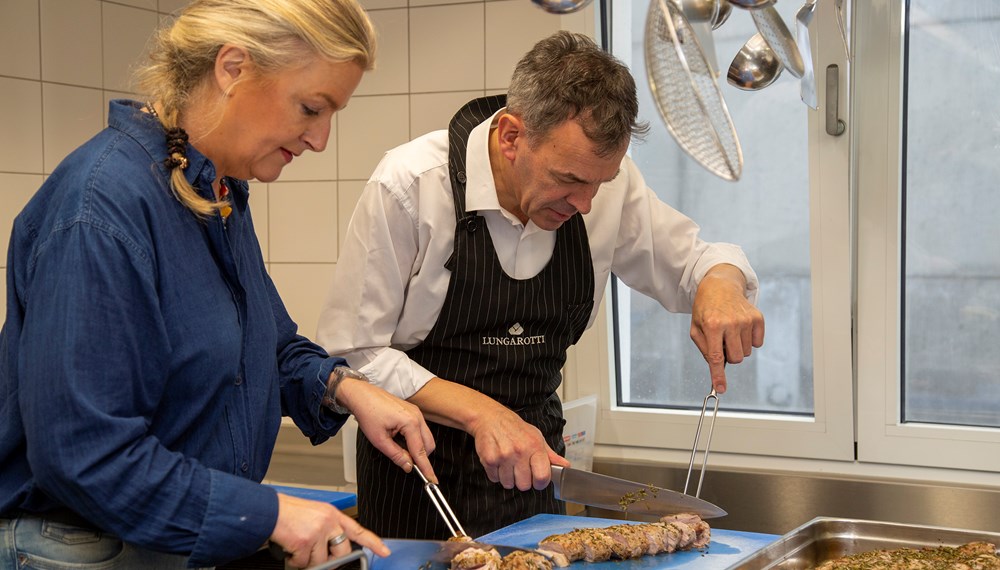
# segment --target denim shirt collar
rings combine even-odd
[[[109,126],[123,132],[137,141],[149,154],[159,172],[165,180],[169,180],[169,173],[164,163],[168,156],[164,129],[155,116],[142,111],[145,103],[124,99],[117,99],[110,102],[108,122]],[[188,181],[205,199],[213,200],[212,183],[216,177],[216,169],[213,162],[188,142],[186,153],[189,164],[184,173]],[[249,196],[249,184],[244,180],[226,176],[226,182],[234,208],[241,214],[245,213]]]

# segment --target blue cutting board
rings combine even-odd
[[[640,559],[624,561],[618,560],[594,563],[574,562],[570,567],[582,570],[624,570],[682,568],[702,570],[725,569],[778,539],[778,535],[722,530],[713,528],[710,543],[706,549],[685,551],[644,557]],[[578,528],[604,527],[629,522],[620,520],[545,514],[540,514],[477,538],[478,542],[521,547],[536,548],[541,540],[550,535],[568,532]]]
[[[295,486],[268,485],[281,493],[315,501],[324,502],[331,504],[338,509],[343,510],[356,506],[357,502],[357,494]]]

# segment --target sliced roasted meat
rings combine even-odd
[[[501,557],[495,549],[484,549],[472,547],[464,549],[453,557],[450,566],[451,570],[500,570]]]
[[[539,550],[550,552],[563,556],[570,562],[578,560],[597,562],[615,559],[630,559],[687,549],[704,547],[710,542],[710,526],[695,514],[671,515],[657,523],[623,524],[600,528],[576,529],[570,532],[547,537],[539,543]]]
[[[515,551],[503,557],[500,566],[500,570],[552,570],[553,564],[542,555],[524,551]]]

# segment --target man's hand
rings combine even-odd
[[[390,552],[380,538],[331,505],[278,493],[279,504],[278,519],[270,540],[285,550],[287,567],[306,568],[321,564],[332,558],[344,556],[351,552],[351,542],[370,548],[381,557],[389,556]]]
[[[547,488],[551,478],[551,464],[567,467],[571,464],[550,448],[539,430],[523,420],[515,413],[490,397],[463,385],[434,377],[408,400],[419,406],[429,420],[450,427],[465,431],[474,437],[478,456],[490,480],[501,484],[508,489],[517,488],[522,491]]]
[[[372,444],[407,473],[414,463],[429,480],[436,483],[437,478],[427,457],[435,448],[433,437],[420,411],[416,406],[393,395],[380,388],[362,380],[346,377],[337,389],[337,401],[352,412],[356,418],[360,428]],[[397,434],[404,438],[406,445],[405,450],[393,440]]]
[[[733,265],[721,264],[711,268],[700,283],[695,297],[692,313],[690,336],[703,355],[709,366],[712,385],[719,394],[725,393],[726,387],[725,362],[737,364],[751,354],[753,348],[762,347],[764,338],[764,319],[762,313],[746,299],[744,294],[746,282],[742,272]]]
[[[569,467],[570,463],[550,448],[538,428],[524,421],[514,412],[498,404],[488,413],[482,414],[468,432],[474,437],[478,455],[490,481],[499,483],[506,489],[516,488],[524,492],[532,488],[539,490],[546,488],[551,480],[551,465]]]

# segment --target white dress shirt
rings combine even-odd
[[[317,340],[332,355],[341,356],[383,388],[404,399],[413,395],[436,374],[411,361],[403,351],[418,345],[435,325],[449,286],[450,272],[443,267],[453,251],[456,220],[448,167],[448,132],[432,132],[387,152],[366,185],[347,230],[328,297],[321,314]],[[740,268],[747,280],[746,297],[755,303],[759,281],[740,247],[730,244],[705,242],[699,238],[699,227],[689,218],[662,202],[646,184],[634,163],[626,156],[615,179],[601,186],[585,219],[595,273],[594,308],[588,327],[593,323],[611,271],[631,288],[655,299],[670,312],[690,312],[698,283],[712,266],[725,262]],[[517,280],[536,276],[552,256],[556,233],[538,228],[531,220],[526,225],[500,207],[488,157],[488,139],[494,116],[471,131],[467,151],[466,211],[478,211],[485,219],[503,269]]]

